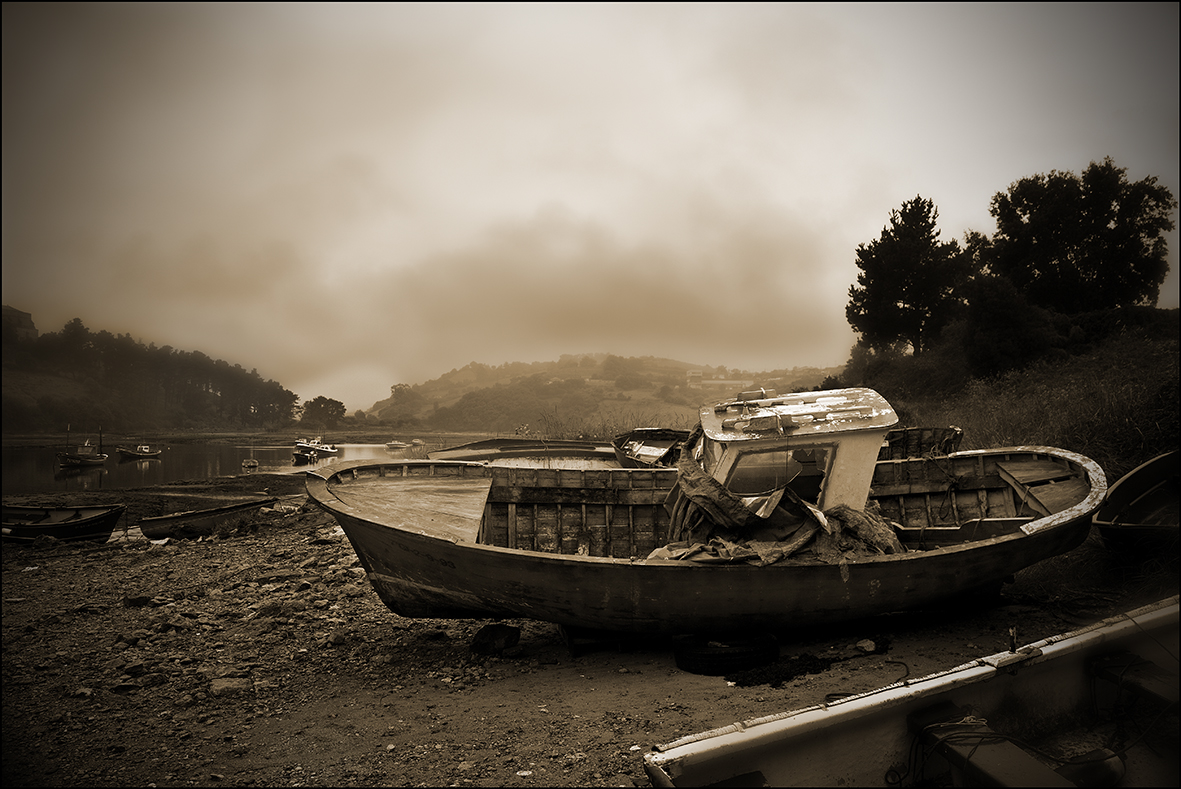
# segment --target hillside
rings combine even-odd
[[[508,363],[495,367],[474,362],[423,384],[392,386],[390,397],[373,404],[366,415],[398,428],[425,427],[438,430],[507,432],[520,430],[551,435],[608,437],[619,430],[640,425],[687,426],[696,421],[699,403],[759,386],[784,391],[815,388],[828,377],[836,377],[842,368],[798,368],[756,373],[699,366],[676,360],[652,357],[619,357],[607,354],[589,355],[564,355],[556,362]]]

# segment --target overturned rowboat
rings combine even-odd
[[[714,633],[780,630],[925,606],[956,595],[994,589],[1018,570],[1076,547],[1084,540],[1107,483],[1094,461],[1063,449],[1024,446],[877,462],[883,436],[898,420],[887,402],[870,389],[847,389],[772,397],[743,398],[702,408],[701,424],[686,444],[677,468],[615,469],[516,468],[454,461],[355,461],[308,471],[308,496],[338,520],[379,596],[393,612],[410,617],[467,618],[530,618],[580,628],[649,633]],[[868,514],[889,527],[888,545],[848,546]],[[742,535],[783,539],[736,541]]]

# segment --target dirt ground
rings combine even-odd
[[[3,545],[3,782],[5,786],[366,786],[648,786],[641,759],[652,746],[681,736],[926,674],[1009,648],[1011,627],[1023,644],[1177,593],[1176,564],[1144,566],[1116,562],[1094,536],[1076,551],[1023,572],[994,605],[910,613],[779,636],[781,658],[765,670],[726,677],[691,674],[677,668],[671,641],[573,641],[557,626],[527,621],[503,622],[520,628],[520,642],[497,655],[473,654],[471,642],[486,620],[409,620],[390,613],[371,590],[349,544],[332,519],[307,504],[300,475],[254,475],[136,490],[84,493],[86,502],[127,502],[130,538],[102,544]],[[200,540],[150,544],[133,527],[141,517],[216,505],[266,490],[285,506],[241,523],[233,533]],[[80,494],[6,497],[6,503],[64,504]]]

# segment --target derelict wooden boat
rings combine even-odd
[[[669,428],[647,427],[634,429],[613,437],[612,444],[617,460],[622,467],[635,468],[662,466],[672,467],[676,464],[682,446],[690,435],[690,431]]]
[[[1174,451],[1155,457],[1134,469],[1111,486],[1103,503],[1094,516],[1093,521],[1105,543],[1113,549],[1143,552],[1168,552],[1175,557],[1178,544],[1179,520],[1179,467],[1181,463],[1181,453]]]
[[[149,539],[160,539],[168,537],[185,538],[212,535],[217,527],[222,524],[257,511],[262,507],[275,503],[278,499],[274,496],[249,500],[214,508],[174,513],[140,520],[139,527],[144,536]]]
[[[52,508],[13,506],[4,505],[3,510],[3,541],[32,543],[38,536],[47,536],[63,541],[107,541],[118,521],[126,509],[125,505],[84,507],[70,507]]]
[[[161,454],[163,450],[152,450],[149,445],[139,445],[134,448],[117,447],[117,452],[125,459],[135,460],[140,459],[149,459],[158,458]]]
[[[1114,786],[1117,782],[1096,780],[1103,774],[1130,786],[1178,786],[1178,764],[1175,740],[1177,717],[1178,600],[1176,596],[1116,617],[1009,651],[983,657],[954,668],[812,707],[756,718],[658,745],[644,757],[644,767],[654,787],[697,786]],[[1144,733],[1144,740],[1125,734],[1126,759],[1094,749],[1122,726]],[[1061,769],[1053,760],[1036,758],[1011,740],[1037,745],[1039,751],[1061,758],[1085,757]]]
[[[434,460],[457,460],[475,462],[487,462],[503,464],[513,462],[517,465],[536,465],[543,466],[548,462],[574,460],[600,461],[612,467],[617,465],[614,450],[610,444],[579,440],[561,440],[506,438],[492,438],[428,452],[428,458]]]
[[[925,606],[951,596],[998,587],[1006,577],[1038,561],[1071,550],[1084,540],[1107,485],[1101,469],[1088,458],[1060,449],[1032,446],[961,452],[945,457],[876,461],[884,433],[897,419],[887,403],[871,390],[835,390],[753,403],[736,401],[702,409],[703,433],[691,440],[729,487],[746,494],[792,471],[793,496],[809,490],[818,510],[866,503],[868,490],[884,517],[896,522],[901,551],[828,562],[789,556],[764,566],[735,562],[650,558],[651,552],[671,542],[674,521],[665,505],[675,487],[684,490],[680,468],[620,469],[521,468],[452,461],[354,461],[308,471],[306,486],[310,497],[339,521],[381,599],[396,613],[410,617],[469,618],[531,618],[579,628],[669,634],[774,631]],[[748,496],[751,502],[788,495],[782,487],[767,496]]]
[[[958,450],[963,438],[963,430],[955,425],[946,427],[914,427],[891,430],[886,435],[885,441],[878,455],[879,460],[899,459],[909,457],[921,457],[927,455],[947,455]]]

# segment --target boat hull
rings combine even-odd
[[[1094,523],[1105,543],[1114,550],[1140,553],[1165,552],[1176,555],[1181,517],[1179,513],[1179,472],[1181,468],[1181,453],[1174,451],[1153,458],[1130,472],[1112,485],[1103,504],[1093,518]]]
[[[936,785],[987,785],[978,777],[944,783],[933,773],[948,767],[948,762],[929,756],[925,776],[915,763],[916,735],[906,719],[948,703],[985,721],[992,730],[1023,741],[1059,743],[1077,727],[1095,725],[1094,709],[1111,710],[1119,693],[1130,693],[1096,679],[1095,660],[1122,651],[1172,671],[1174,691],[1178,638],[1178,601],[1173,597],[1090,626],[920,678],[916,678],[829,703],[745,721],[659,745],[645,755],[644,766],[653,786],[886,786],[908,777],[907,785],[921,785],[924,777]],[[1128,749],[1126,785],[1177,786],[1176,748],[1170,744],[1163,759],[1146,749]],[[1074,785],[1064,780],[1055,784],[1053,771],[1033,765],[1024,782],[1003,785],[1035,785],[1027,781],[1042,776],[1047,782],[1036,785]],[[975,756],[982,765],[987,758],[982,747]],[[1111,783],[1079,783],[1083,785],[1115,785]]]
[[[127,508],[123,505],[106,507],[48,508],[3,506],[3,538],[4,542],[31,543],[39,537],[50,537],[63,541],[107,541],[120,518]]]
[[[1048,518],[1003,518],[1004,534],[902,554],[878,555],[837,565],[786,559],[768,566],[647,559],[650,550],[665,543],[669,518],[662,503],[678,477],[675,469],[582,471],[505,468],[454,462],[415,461],[341,464],[308,473],[309,496],[338,520],[382,601],[394,612],[407,617],[470,618],[531,618],[573,627],[647,633],[749,633],[851,619],[931,605],[953,596],[998,588],[1003,579],[1036,562],[1071,550],[1084,540],[1106,484],[1095,463],[1075,455],[1086,467],[1090,488],[1076,504]],[[901,460],[882,472],[889,479],[917,477]],[[904,508],[903,526],[924,532],[924,540],[936,540],[938,528],[920,529]],[[1005,457],[1045,456],[1046,448],[1015,448]],[[996,525],[991,521],[950,530],[960,533]],[[969,453],[958,453],[968,466],[983,462]]]
[[[256,511],[262,507],[275,503],[278,499],[273,496],[209,509],[189,511],[142,519],[138,525],[144,536],[149,539],[161,539],[169,537],[186,538],[212,535],[219,526],[231,520]]]

